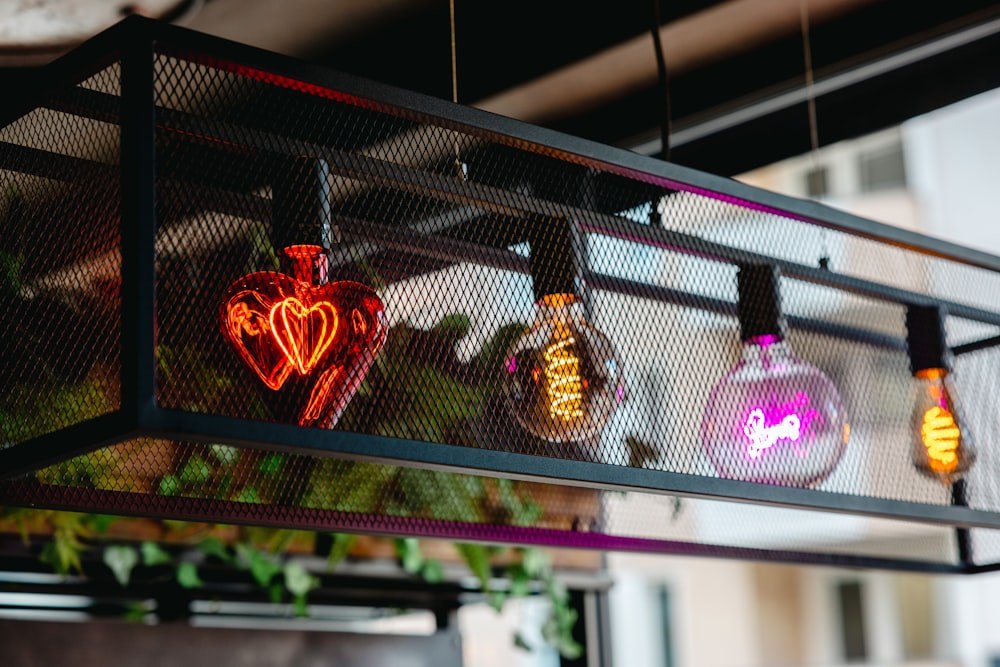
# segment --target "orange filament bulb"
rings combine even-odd
[[[547,382],[547,391],[550,402],[550,415],[567,421],[584,416],[583,405],[583,381],[580,375],[580,359],[573,351],[571,346],[575,343],[575,339],[571,337],[548,347],[544,353],[545,366],[544,371]]]
[[[929,467],[935,472],[948,473],[954,471],[958,464],[958,449],[960,445],[961,431],[955,420],[954,416],[948,409],[938,406],[933,406],[924,412],[921,430],[921,438],[926,450]]]

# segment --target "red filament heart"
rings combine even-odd
[[[230,286],[225,295],[220,313],[223,333],[244,361],[269,388],[280,391],[294,374],[310,383],[297,421],[304,425],[332,426],[355,393],[385,341],[387,331],[383,302],[373,290],[359,283],[344,281],[313,285],[278,272],[259,272],[245,276]]]

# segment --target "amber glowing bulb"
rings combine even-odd
[[[920,473],[948,484],[961,479],[974,463],[976,454],[973,442],[959,406],[949,364],[949,351],[945,343],[944,314],[937,306],[910,306],[907,311],[908,347],[915,387],[911,427],[911,459],[914,466]]]
[[[911,427],[913,440],[911,451],[913,464],[921,473],[946,483],[954,482],[966,473],[975,460],[975,452],[968,433],[958,412],[954,388],[947,370],[943,368],[921,369],[915,373],[916,391]]]
[[[578,297],[572,294],[547,295],[539,302],[536,320],[532,327],[514,342],[506,356],[504,379],[508,407],[521,425],[536,436],[555,442],[579,441],[597,434],[617,408],[624,395],[623,374],[611,341],[584,318]]]

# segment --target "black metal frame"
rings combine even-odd
[[[1000,257],[867,220],[811,202],[794,199],[672,164],[319,68],[289,58],[133,16],[51,66],[52,88],[120,57],[122,72],[121,124],[122,242],[122,405],[118,411],[0,451],[1,476],[9,479],[100,447],[143,436],[255,448],[594,488],[637,491],[878,517],[954,527],[964,535],[968,528],[1000,529],[1000,515],[958,504],[946,506],[759,484],[635,468],[259,422],[166,409],[157,405],[155,381],[155,181],[154,136],[157,113],[153,99],[154,54],[167,47],[170,53],[208,55],[315,85],[346,92],[407,117],[434,117],[435,124],[499,142],[541,145],[576,162],[667,188],[695,192],[934,257],[1000,273]],[[1000,313],[955,303],[818,268],[764,256],[614,217],[614,228],[597,225],[579,231],[617,235],[624,228],[633,241],[731,264],[765,263],[777,267],[785,276],[896,304],[942,306],[953,316],[1000,327]],[[966,548],[957,564],[690,545],[675,549],[686,553],[941,572],[981,572],[1000,566],[971,564]],[[424,188],[454,202],[472,202],[485,208],[507,206],[489,186],[432,177],[381,164],[379,176],[405,188]],[[906,349],[905,340],[858,328],[790,317],[788,325],[896,350]],[[427,238],[392,230],[388,243],[405,244],[407,250],[457,261],[469,253],[464,242],[437,237],[429,248]],[[736,305],[642,284],[642,296],[734,314]],[[506,250],[476,248],[475,260],[527,272],[527,260]],[[590,287],[635,294],[640,286],[625,279],[590,273],[584,277]],[[348,163],[323,147],[307,147],[329,161],[332,173],[366,172],[363,158]],[[1000,344],[1000,336],[957,346],[952,352],[959,355]],[[28,102],[0,114],[0,120],[10,122],[36,106]],[[18,501],[0,488],[0,499],[12,504]],[[100,111],[80,98],[91,114]]]

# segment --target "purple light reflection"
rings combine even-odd
[[[780,336],[773,334],[767,334],[753,337],[748,340],[748,343],[763,347],[767,347],[773,344],[781,342],[783,340]]]

